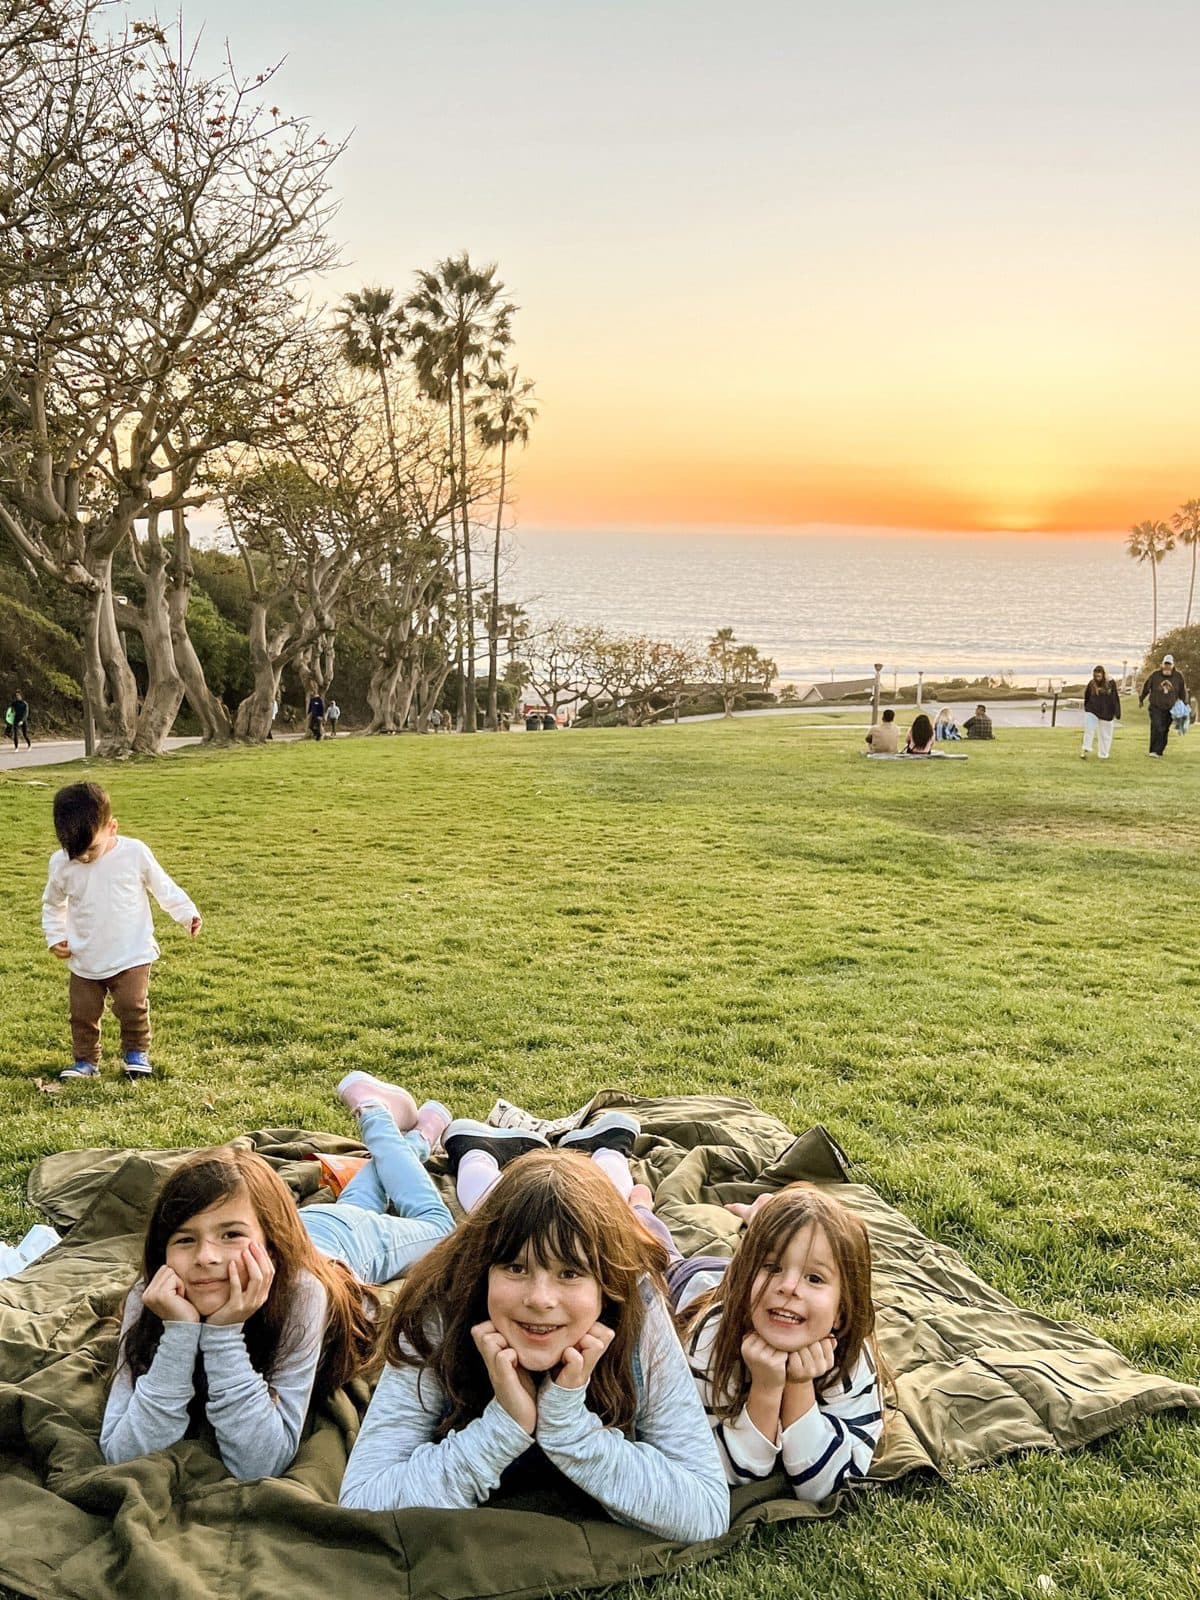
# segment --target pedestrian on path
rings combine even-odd
[[[1100,761],[1109,759],[1115,723],[1121,719],[1120,700],[1116,683],[1108,677],[1103,665],[1097,665],[1085,690],[1084,699],[1084,725],[1081,758],[1086,760],[1092,750],[1094,741],[1098,741],[1098,754]]]
[[[5,718],[6,730],[11,733],[14,751],[19,748],[19,735],[23,734],[27,748],[31,748],[28,729],[29,706],[22,691],[18,691],[6,709]]]
[[[1149,699],[1150,736],[1149,755],[1153,758],[1160,758],[1165,752],[1172,721],[1172,709],[1176,701],[1188,699],[1182,674],[1176,670],[1173,656],[1170,652],[1163,654],[1161,666],[1149,675],[1142,687],[1139,697],[1139,705]]]

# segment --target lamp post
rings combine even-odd
[[[923,670],[918,670],[917,677],[916,700],[916,708],[918,712],[922,709],[923,683]]]
[[[876,662],[874,666],[874,681],[872,697],[872,725],[878,724],[880,713],[881,679],[884,664]]]

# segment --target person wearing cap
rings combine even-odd
[[[1168,652],[1163,655],[1160,668],[1152,672],[1144,682],[1139,697],[1139,705],[1149,699],[1150,738],[1149,755],[1158,759],[1165,751],[1172,720],[1172,708],[1176,701],[1187,699],[1185,684],[1182,674],[1176,670],[1173,654]]]

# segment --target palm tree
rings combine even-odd
[[[515,306],[499,301],[504,286],[496,278],[496,264],[474,269],[466,251],[441,261],[435,272],[418,272],[418,287],[406,304],[418,378],[426,392],[435,398],[446,398],[458,455],[456,481],[462,545],[465,603],[459,606],[466,625],[466,684],[459,675],[463,731],[476,732],[474,603],[471,558],[466,408],[466,391],[493,370],[511,340],[511,319]]]
[[[1128,554],[1140,564],[1150,560],[1153,585],[1153,625],[1151,647],[1157,640],[1158,635],[1157,620],[1157,567],[1167,552],[1174,548],[1174,535],[1170,526],[1164,522],[1145,521],[1133,527],[1126,541]]]
[[[486,449],[500,449],[500,471],[492,559],[492,586],[489,598],[488,625],[489,651],[487,705],[487,728],[498,732],[497,678],[499,631],[498,616],[501,537],[507,480],[507,453],[510,445],[527,443],[531,426],[537,415],[532,381],[520,379],[516,366],[511,369],[503,369],[484,379],[484,390],[476,395],[473,408],[476,431]]]
[[[336,326],[345,359],[353,368],[374,372],[380,380],[384,410],[393,489],[398,509],[401,497],[399,468],[387,368],[403,353],[407,333],[404,308],[395,302],[393,290],[377,286],[349,293],[343,298]]]
[[[1191,547],[1191,569],[1185,626],[1190,626],[1197,565],[1197,547],[1200,542],[1200,499],[1191,499],[1183,504],[1171,517],[1171,524],[1181,543]]]

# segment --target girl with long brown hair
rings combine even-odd
[[[763,1478],[782,1466],[797,1498],[817,1502],[866,1474],[883,1428],[883,1400],[873,1341],[874,1321],[869,1238],[863,1221],[832,1196],[809,1185],[795,1185],[742,1209],[748,1228],[733,1259],[673,1257],[668,1278],[690,1364],[732,1486]],[[646,1225],[665,1232],[661,1220],[646,1214]],[[646,1190],[633,1195],[638,1214]]]
[[[457,1229],[414,1265],[404,1284],[384,1336],[385,1369],[347,1466],[339,1503],[356,1509],[391,1510],[415,1506],[470,1508],[487,1502],[507,1469],[537,1443],[553,1465],[618,1520],[687,1543],[719,1536],[728,1527],[729,1498],[719,1458],[660,1289],[667,1253],[636,1219],[602,1164],[576,1149],[527,1149],[503,1131],[482,1129],[468,1140],[456,1123],[445,1140],[452,1161],[489,1140],[503,1171]]]
[[[378,1299],[343,1263],[323,1255],[310,1240],[288,1187],[261,1155],[231,1146],[198,1152],[177,1166],[163,1183],[147,1226],[141,1276],[126,1299],[117,1367],[108,1398],[99,1443],[107,1461],[117,1462],[170,1446],[196,1430],[206,1416],[225,1466],[238,1479],[278,1475],[293,1461],[310,1404],[339,1388],[371,1361]]]

